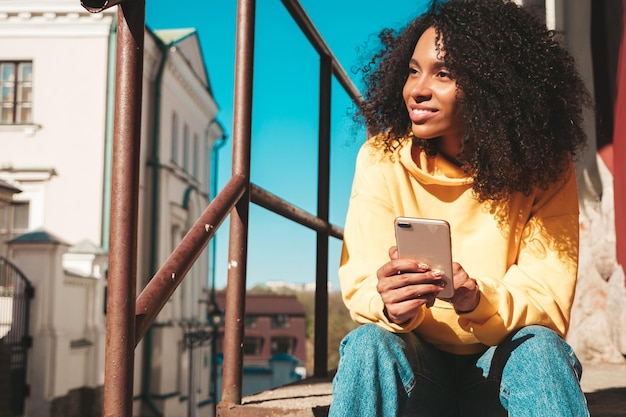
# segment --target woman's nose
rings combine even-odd
[[[412,97],[417,100],[418,99],[430,98],[432,94],[431,86],[429,82],[427,77],[420,77],[409,81],[410,85],[409,86],[409,92]]]
[[[430,88],[430,84],[427,77],[419,77],[415,81],[411,87],[411,94],[415,97],[430,97],[432,93]]]

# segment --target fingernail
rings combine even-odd
[[[436,269],[432,269],[431,271],[432,275],[436,277],[443,276],[444,274],[442,270]]]
[[[427,264],[423,263],[418,263],[418,268],[423,269],[429,269],[429,266]]]

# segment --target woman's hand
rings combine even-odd
[[[441,278],[442,272],[413,259],[398,259],[397,249],[394,245],[389,251],[391,260],[382,266],[377,272],[378,282],[377,289],[381,296],[385,306],[385,313],[390,321],[398,324],[405,323],[415,316],[421,306],[431,307],[434,303],[436,297],[443,288]]]
[[[467,313],[472,311],[477,307],[480,300],[480,292],[477,284],[475,280],[469,277],[460,264],[455,262],[453,265],[453,279],[455,290],[454,296],[449,301],[454,307],[457,313]]]
[[[378,281],[377,290],[381,295],[385,308],[385,313],[390,321],[399,324],[407,322],[416,315],[420,307],[424,305],[429,308],[433,305],[437,296],[443,288],[441,278],[442,272],[416,260],[398,258],[397,247],[393,246],[389,251],[390,261],[383,265],[377,272]],[[469,277],[461,265],[455,262],[452,271],[455,290],[454,296],[448,300],[459,314],[470,312],[476,308],[480,300],[480,294],[478,286],[475,280]]]

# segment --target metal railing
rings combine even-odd
[[[330,237],[342,239],[342,229],[329,223],[331,82],[333,75],[354,102],[361,99],[358,91],[328,47],[297,0],[282,0],[283,4],[320,56],[318,185],[317,215],[310,214],[250,183],[250,160],[255,11],[255,0],[238,0],[237,17],[233,128],[232,177],[209,205],[140,294],[136,297],[136,277],[139,159],[144,30],[145,26],[145,0],[82,0],[81,5],[94,14],[113,6],[118,6],[113,157],[109,266],[104,394],[104,416],[132,416],[134,349],[226,217],[230,214],[229,268],[226,294],[222,404],[241,404],[246,275],[249,206],[251,202],[316,231],[317,241],[314,377],[327,375],[328,251]]]
[[[3,366],[4,373],[0,376],[0,415],[16,416],[23,415],[25,406],[24,402],[30,389],[27,382],[28,349],[32,347],[33,338],[30,333],[30,316],[31,302],[35,294],[35,289],[32,284],[20,269],[4,257],[0,255],[0,362]]]

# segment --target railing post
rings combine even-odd
[[[330,168],[330,137],[332,61],[328,55],[320,54],[319,125],[318,154],[318,197],[317,216],[325,222],[329,220]],[[328,286],[329,234],[318,231],[317,236],[316,280],[315,301],[315,317],[314,330],[315,334],[314,347],[314,377],[323,377],[327,376],[328,342]]]
[[[113,153],[112,158],[112,181],[109,268],[107,301],[106,338],[103,413],[103,417],[132,417],[133,380],[134,372],[136,281],[138,211],[142,86],[145,19],[145,0],[83,0],[82,5],[91,12],[99,12],[114,5],[118,5],[118,22],[116,52],[116,70]]]
[[[226,294],[224,352],[224,360],[222,384],[222,402],[226,404],[241,404],[242,392],[243,348],[248,230],[248,222],[250,198],[250,157],[254,40],[255,14],[255,0],[238,0],[237,17],[235,75],[234,92],[233,151],[232,170],[233,176],[244,176],[247,181],[246,190],[230,215],[230,229],[228,275]]]

